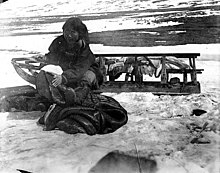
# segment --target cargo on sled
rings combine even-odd
[[[200,83],[197,79],[197,75],[202,73],[203,69],[196,69],[196,58],[201,55],[198,53],[133,53],[103,54],[99,54],[95,54],[97,62],[99,63],[104,77],[104,82],[99,89],[94,91],[99,93],[104,92],[151,92],[154,94],[159,94],[182,95],[196,93],[201,93]],[[39,72],[44,66],[48,65],[48,62],[43,61],[41,57],[32,57],[30,58],[16,58],[12,59],[12,63],[16,71],[23,79],[32,84],[35,84],[36,77]]]

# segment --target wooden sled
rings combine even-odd
[[[169,94],[170,95],[186,95],[194,93],[200,93],[201,89],[199,81],[197,81],[197,75],[202,73],[203,69],[196,69],[196,58],[201,54],[195,53],[189,53],[185,54],[177,53],[173,54],[169,53],[163,54],[142,54],[138,53],[130,54],[121,54],[95,54],[97,61],[100,65],[101,70],[104,76],[104,82],[99,89],[94,91],[95,93],[110,92],[150,92],[154,94],[161,95]],[[21,110],[28,111],[46,111],[50,105],[47,101],[41,98],[34,87],[28,85],[26,86],[19,86],[0,89],[0,107],[1,111],[12,111],[13,109],[17,111]],[[18,75],[31,84],[35,85],[36,77],[41,68],[49,64],[41,59],[43,58],[30,57],[32,58],[16,58],[12,59],[12,63]],[[140,72],[140,67],[148,68],[149,67],[155,71],[152,77],[157,78],[157,81],[146,80],[146,74]],[[185,65],[178,62],[178,59],[186,59]],[[161,68],[156,68],[154,63],[155,61],[159,62]],[[179,68],[170,68],[170,65],[176,65],[181,67]],[[172,75],[177,75],[182,76],[182,80],[177,77],[172,77]],[[170,61],[169,57],[175,57],[174,61]],[[128,70],[132,68],[132,70]]]
[[[200,93],[201,89],[199,81],[197,81],[197,75],[202,73],[203,69],[196,69],[196,58],[201,55],[198,53],[156,53],[152,54],[138,53],[119,53],[117,54],[95,54],[97,61],[100,65],[101,70],[104,76],[104,83],[99,89],[94,91],[95,92],[151,92],[154,94],[158,94],[183,95],[195,93]],[[39,70],[48,63],[39,58],[31,58],[16,58],[12,59],[12,63],[16,71],[20,77],[32,84],[35,84],[35,79],[37,74]],[[160,70],[158,76],[154,75],[160,80],[156,81],[145,80],[145,74],[140,73],[140,67],[148,68],[150,65],[156,72],[156,68],[152,62],[156,60],[160,63]],[[180,59],[184,59],[188,60],[187,64],[187,68],[183,67],[179,68],[168,68],[170,64],[177,65],[182,65],[177,61],[170,61],[168,57],[172,57],[177,60]],[[171,75],[179,74],[183,77],[181,81],[178,77],[172,77],[171,79]],[[115,63],[122,64],[120,67],[116,65],[116,69],[120,69],[114,73],[114,67]],[[132,71],[128,71],[129,67],[132,67]],[[190,81],[188,76],[190,76]],[[113,69],[109,68],[113,67]]]

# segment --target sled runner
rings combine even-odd
[[[156,53],[152,54],[138,53],[120,53],[116,54],[95,54],[97,62],[100,64],[100,67],[104,76],[104,82],[99,89],[93,92],[99,93],[104,92],[151,92],[155,94],[167,94],[176,95],[180,94],[182,95],[196,93],[200,93],[201,91],[200,84],[197,80],[197,74],[201,74],[204,69],[196,69],[196,58],[201,55],[198,53]],[[39,57],[32,57],[30,58],[16,58],[12,59],[12,63],[16,71],[22,78],[30,83],[35,85],[36,76],[39,72],[41,68],[48,64]],[[183,61],[184,58],[187,61]]]

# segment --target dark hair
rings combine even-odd
[[[85,24],[77,17],[72,17],[68,19],[67,19],[62,28],[64,30],[68,28],[69,30],[69,28],[73,29],[79,33],[79,38],[84,40],[88,45],[89,43],[89,39],[88,30]]]

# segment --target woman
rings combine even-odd
[[[98,65],[95,61],[95,57],[90,49],[89,44],[88,32],[87,28],[79,18],[73,17],[68,19],[63,26],[63,34],[55,39],[49,47],[49,53],[45,55],[45,60],[50,64],[56,65],[62,68],[62,72],[59,74],[45,72],[45,68],[37,75],[37,89],[39,94],[47,98],[51,104],[50,108],[48,110],[39,120],[39,124],[45,125],[45,130],[52,130],[56,128],[71,134],[78,133],[86,133],[90,135],[112,133],[123,125],[127,123],[127,112],[117,101],[112,98],[98,94],[91,93],[91,89],[96,89],[102,82],[103,78]]]
[[[72,17],[67,20],[63,26],[63,34],[57,37],[51,44],[49,48],[49,52],[46,56],[46,60],[51,64],[58,65],[62,68],[63,72],[61,75],[54,75],[54,79],[51,83],[56,87],[62,84],[74,88],[78,86],[87,85],[91,88],[96,89],[102,82],[103,78],[101,73],[99,69],[99,65],[95,61],[95,57],[92,52],[89,46],[89,42],[88,31],[86,26],[80,19],[76,17]]]

